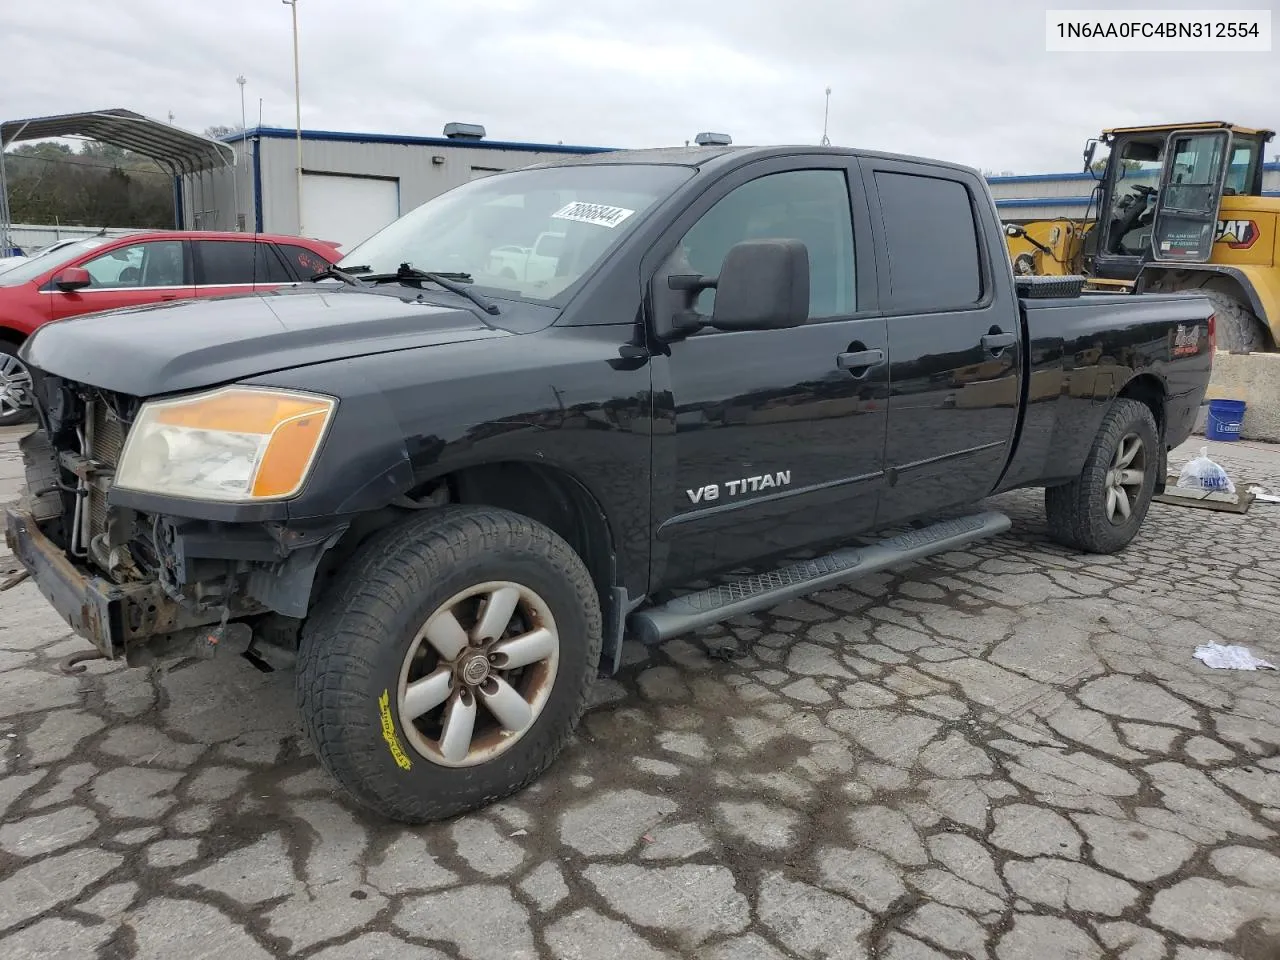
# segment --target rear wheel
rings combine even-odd
[[[302,718],[322,764],[359,802],[393,819],[413,824],[453,816],[495,801],[529,784],[554,761],[578,722],[597,668],[601,644],[601,617],[596,590],[579,556],[553,531],[521,515],[491,508],[450,507],[418,517],[365,545],[345,567],[303,628],[296,685]]]
[[[1202,290],[1203,295],[1213,303],[1215,314],[1216,344],[1219,349],[1235,352],[1261,352],[1267,350],[1269,341],[1268,332],[1262,322],[1244,302],[1228,294],[1214,290]]]
[[[1063,545],[1093,553],[1114,553],[1124,548],[1136,535],[1148,512],[1161,464],[1158,429],[1152,411],[1143,403],[1128,399],[1116,399],[1104,419],[1079,476],[1070,483],[1045,489],[1045,505],[1050,537]]]
[[[9,426],[28,422],[34,418],[31,393],[32,383],[30,372],[17,355],[19,347],[6,341],[0,341],[0,427]]]

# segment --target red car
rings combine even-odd
[[[341,258],[335,244],[291,236],[193,231],[141,231],[118,237],[93,236],[0,270],[0,427],[22,422],[30,417],[30,376],[17,355],[22,342],[42,324],[88,313],[182,299],[266,290],[305,280]]]

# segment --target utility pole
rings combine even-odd
[[[242,120],[242,130],[240,160],[245,166],[247,173],[247,136],[245,98],[245,85],[247,81],[243,74],[237,76],[236,81],[240,88],[240,93]],[[240,218],[241,214],[237,187],[236,214],[236,230],[242,229]],[[233,171],[233,176],[238,183],[239,171]],[[249,194],[248,187],[246,183],[246,201]],[[247,223],[247,212],[245,218]]]
[[[830,87],[825,88],[825,97],[823,134],[821,140],[821,145],[826,146],[830,146],[830,141],[828,136],[829,102],[832,91]]]
[[[304,231],[302,210],[302,172],[303,168],[302,153],[302,141],[300,111],[300,84],[297,9],[297,0],[280,0],[284,4],[290,6],[292,15],[294,74],[295,83],[296,145],[296,175],[298,226],[298,234],[302,235]]]

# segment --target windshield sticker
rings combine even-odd
[[[613,206],[574,201],[566,205],[551,215],[553,219],[567,220],[603,226],[612,229],[634,214],[634,210]]]

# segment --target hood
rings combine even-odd
[[[133,396],[144,397],[230,382],[283,369],[389,351],[513,335],[483,322],[471,311],[344,289],[334,290],[296,290],[189,301],[106,312],[45,324],[24,345],[23,354],[31,366],[54,375]]]

